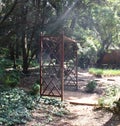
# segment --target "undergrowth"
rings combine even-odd
[[[102,69],[94,68],[90,68],[89,71],[89,73],[93,74],[97,76],[97,75],[108,76],[119,76],[120,74],[120,70],[118,69]]]
[[[34,110],[40,109],[40,108],[42,104],[44,105],[43,110],[46,106],[47,109],[49,104],[50,105],[52,106],[52,109],[49,110],[51,113],[52,114],[60,116],[63,116],[65,113],[65,107],[61,102],[54,99],[44,98],[40,98],[40,96],[38,95],[32,95],[26,92],[25,91],[18,88],[10,89],[11,88],[3,90],[3,88],[0,92],[0,125],[3,126],[9,126],[19,124],[26,124],[28,120],[29,121],[32,120],[32,116],[31,112]]]
[[[112,111],[112,112],[117,114],[118,112],[120,115],[120,92],[119,94],[120,90],[120,87],[116,86],[109,86],[106,91],[105,95],[100,98],[99,97],[98,104],[99,104],[101,108],[105,108],[111,111]]]
[[[97,84],[95,80],[91,80],[91,82],[90,80],[86,86],[86,92],[91,93],[93,93],[97,85]]]

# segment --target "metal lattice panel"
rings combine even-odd
[[[66,89],[72,86],[76,88],[77,88],[77,71],[76,67],[77,59],[76,61],[77,54],[75,50],[75,47],[76,43],[72,43],[73,41],[62,35],[57,37],[45,36],[41,36],[40,46],[41,50],[40,55],[40,79],[41,89],[40,94],[46,96],[54,96],[61,97],[61,98],[63,101],[64,86]],[[70,43],[68,43],[67,45],[66,40],[70,41]]]
[[[56,40],[55,38],[47,37],[42,37],[41,44],[41,95],[50,96],[56,96],[60,97],[62,96],[61,81],[61,75],[62,75],[61,73],[62,51],[63,53],[62,49],[61,40],[60,38],[56,38]],[[55,41],[54,43],[54,38],[55,40]]]
[[[77,88],[77,51],[76,44],[72,43],[67,43],[65,47],[64,45],[64,50],[66,50],[66,52],[64,54],[64,65],[65,63],[64,68],[64,82],[65,90],[76,90]],[[67,50],[66,48],[67,45]]]

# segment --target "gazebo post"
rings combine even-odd
[[[65,100],[64,99],[64,34],[63,32],[61,36],[62,36],[60,47],[61,58],[60,62],[61,61],[60,65],[61,73],[61,101]]]
[[[78,90],[78,53],[77,52],[78,48],[76,48],[75,53],[75,59],[76,57],[75,61],[76,59],[75,63],[76,71],[75,69],[76,74],[75,72],[76,76],[76,85]]]
[[[42,53],[43,45],[43,41],[42,43],[43,37],[42,33],[41,31],[40,38],[40,96],[42,93]]]

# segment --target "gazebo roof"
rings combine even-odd
[[[67,42],[77,43],[77,41],[73,39],[66,36],[64,36],[64,40]]]
[[[59,39],[61,38],[61,35],[57,36],[50,36],[44,35],[42,36],[43,40],[56,42],[60,40]],[[63,34],[63,39],[65,42],[76,43],[77,43],[77,41],[64,35]]]

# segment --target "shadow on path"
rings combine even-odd
[[[120,116],[116,115],[113,115],[110,120],[109,120],[102,126],[120,126]]]

